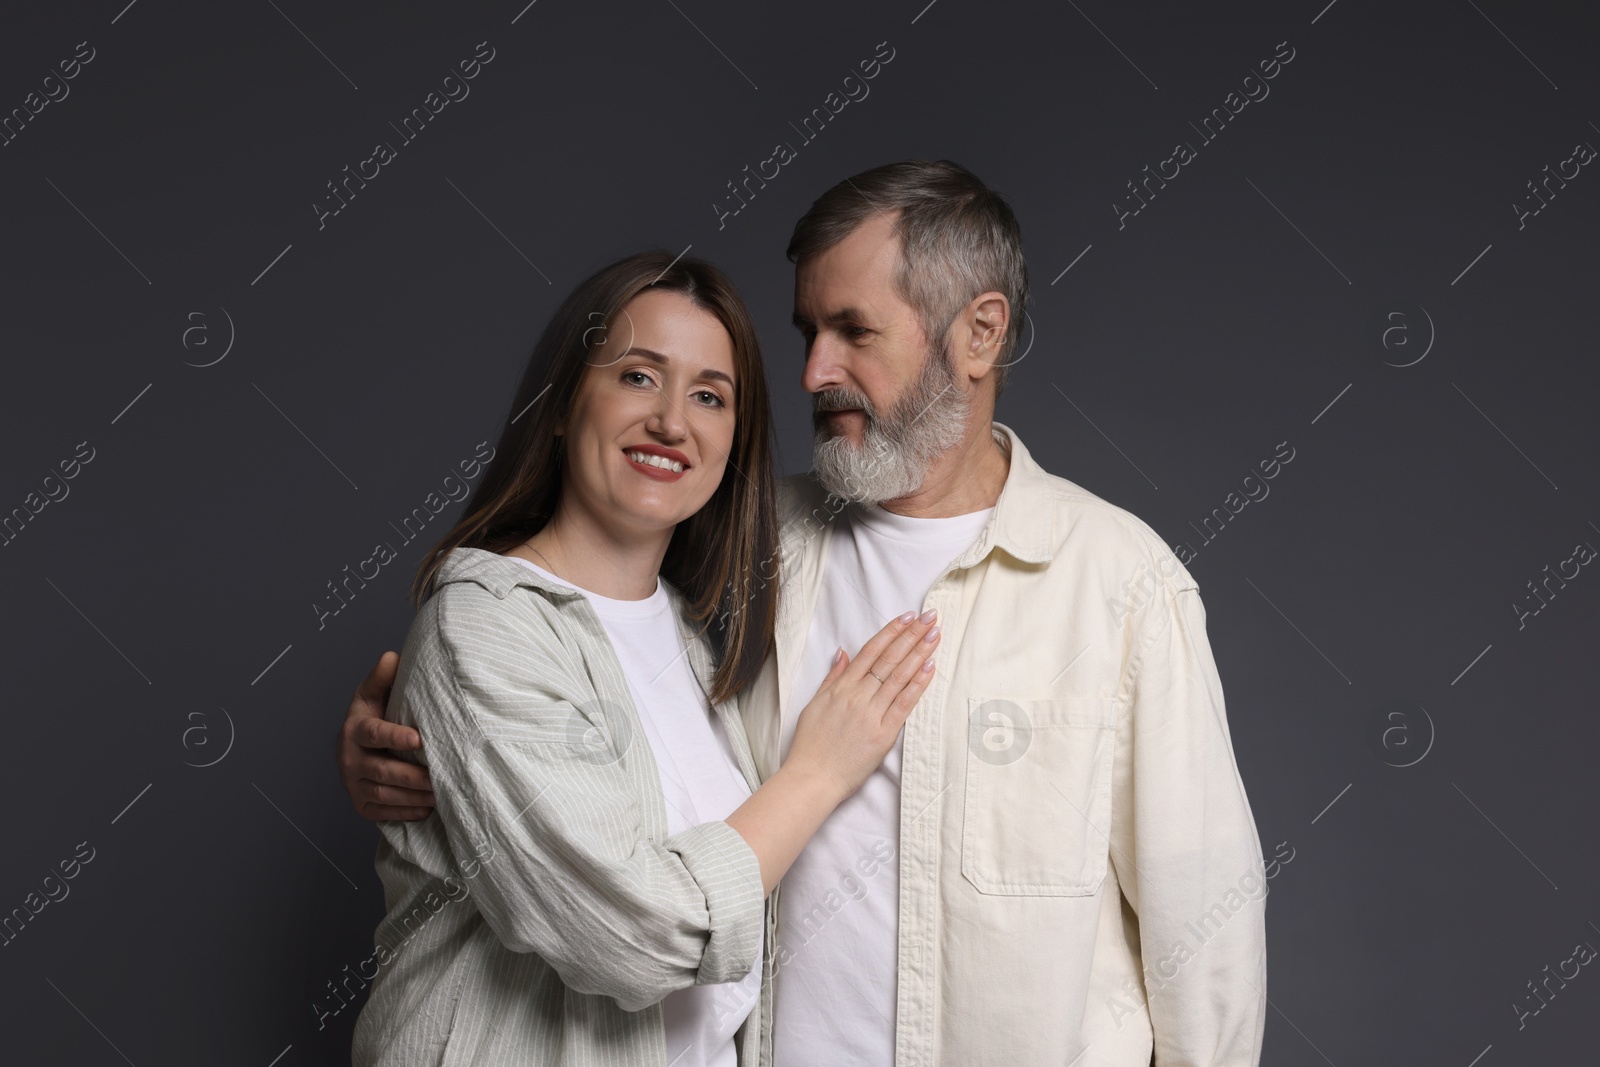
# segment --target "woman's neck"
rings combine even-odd
[[[660,568],[673,530],[623,538],[579,516],[559,512],[547,525],[526,542],[504,552],[537,564],[567,582],[604,597],[621,600],[645,600],[655,593]]]

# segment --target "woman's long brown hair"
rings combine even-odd
[[[564,441],[554,430],[567,419],[590,360],[591,346],[601,344],[624,304],[648,289],[681,293],[720,321],[731,337],[735,367],[735,432],[723,479],[705,506],[675,527],[660,573],[684,596],[692,618],[711,639],[718,661],[709,698],[719,704],[753,681],[772,646],[776,609],[777,529],[769,399],[754,321],[728,278],[711,263],[654,250],[621,259],[583,280],[562,303],[535,344],[491,461],[463,516],[425,556],[410,590],[414,607],[432,594],[434,578],[448,553],[456,547],[473,547],[499,553],[526,541],[551,521],[561,497],[565,466]]]

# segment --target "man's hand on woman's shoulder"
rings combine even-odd
[[[390,755],[389,750],[407,751],[421,749],[421,737],[416,729],[386,721],[383,717],[399,661],[398,652],[386,651],[353,694],[345,719],[335,739],[335,756],[341,779],[357,813],[371,820],[420,820],[432,813],[435,801],[427,768]]]

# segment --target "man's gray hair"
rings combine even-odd
[[[1028,282],[1018,221],[1007,202],[969,170],[951,161],[911,160],[880,166],[848,178],[823,193],[797,223],[787,249],[788,260],[798,263],[839,243],[871,216],[899,212],[892,230],[901,241],[901,263],[895,279],[897,293],[917,311],[924,333],[943,357],[950,326],[962,308],[981,293],[996,290],[1008,298],[1011,316],[993,371],[997,398],[1005,384],[1008,366],[1017,359],[1028,294]]]

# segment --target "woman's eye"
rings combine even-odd
[[[702,397],[709,397],[711,404],[718,406],[725,406],[725,403],[719,395],[712,391],[708,390],[703,390],[695,395]]]
[[[623,380],[627,381],[636,378],[640,378],[647,382],[651,380],[649,374],[638,370],[624,373]]]

